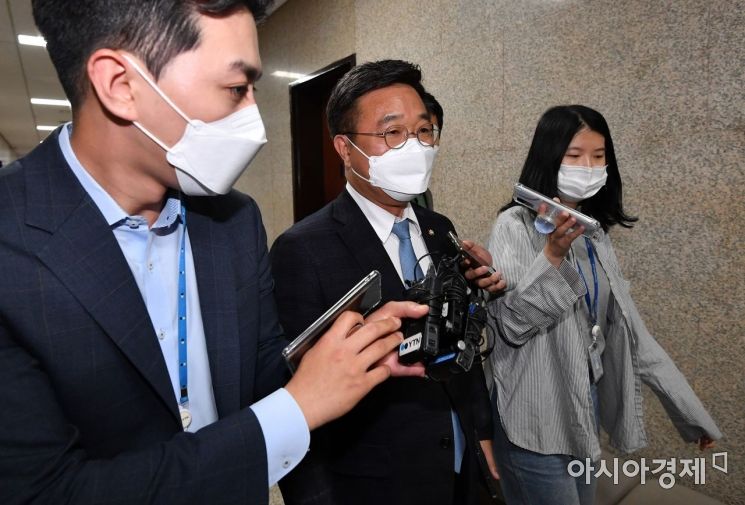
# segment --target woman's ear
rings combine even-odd
[[[110,49],[98,49],[88,59],[86,69],[91,88],[103,109],[115,116],[127,121],[133,121],[138,120],[133,91],[130,80],[133,71],[128,68],[121,53]]]

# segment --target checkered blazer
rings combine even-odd
[[[252,199],[235,192],[220,198],[185,198],[212,380],[220,420],[194,434],[183,433],[167,369],[145,305],[127,263],[106,221],[65,163],[55,133],[26,157],[0,170],[0,503],[228,504],[268,502],[266,453],[260,426],[252,411],[246,407],[281,386],[287,378],[279,353],[284,344],[274,305],[264,229],[256,206]]]

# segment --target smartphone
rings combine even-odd
[[[578,225],[584,226],[584,230],[583,234],[589,238],[597,238],[602,227],[599,221],[576,210],[566,206],[546,196],[519,183],[514,186],[513,200],[517,203],[538,212],[541,203],[545,203],[548,208],[546,212],[537,216],[534,224],[536,228],[540,233],[547,234],[553,232],[556,228],[554,221],[555,218],[560,212],[565,211],[572,217],[574,217]]]
[[[329,328],[342,312],[349,310],[361,313],[363,317],[377,307],[381,299],[381,277],[378,271],[374,270],[362,279],[330,308],[287,346],[283,349],[282,354],[290,370],[294,373],[298,366],[302,357]]]
[[[476,268],[480,266],[484,266],[488,267],[488,274],[491,275],[496,273],[495,269],[485,263],[471,254],[465,248],[462,242],[453,231],[449,231],[448,236],[451,241],[460,254],[463,259],[468,259],[470,264],[470,268]]]

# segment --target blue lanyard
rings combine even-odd
[[[187,336],[186,305],[186,287],[185,254],[186,220],[186,211],[182,204],[181,209],[181,214],[183,229],[180,246],[179,262],[178,297],[178,349],[180,393],[179,405],[184,405],[189,402],[188,393]]]
[[[594,254],[592,245],[590,241],[587,237],[584,237],[587,249],[589,261],[590,261],[593,278],[594,292],[592,303],[591,302],[589,292],[589,288],[579,263],[577,262],[578,271],[585,285],[586,289],[585,298],[593,325],[597,325],[598,295],[599,297],[598,279]]]

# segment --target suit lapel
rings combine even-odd
[[[418,220],[421,232],[427,247],[428,252],[434,255],[435,262],[439,255],[445,254],[451,256],[455,255],[456,251],[447,237],[447,233],[451,229],[444,224],[448,221],[443,217],[421,208],[417,205],[412,205]],[[436,215],[440,219],[433,219]]]
[[[53,272],[149,383],[172,414],[175,421],[180,422],[169,376],[154,330],[141,295],[124,256],[111,230],[95,204],[84,191],[62,157],[56,135],[51,135],[43,147],[26,162],[26,187],[28,191],[26,217],[27,225],[49,232],[48,239],[35,243],[38,259]]]
[[[204,208],[204,213],[197,211],[189,211],[187,215],[188,230],[197,280],[200,305],[215,400],[219,416],[223,417],[237,411],[240,406],[240,354],[237,316],[235,275],[229,246],[226,242],[227,237],[218,230],[208,216],[209,209]],[[191,209],[188,198],[187,209]]]
[[[334,201],[333,216],[340,225],[338,232],[340,237],[356,260],[365,274],[372,270],[376,269],[380,271],[383,281],[383,300],[400,300],[404,291],[404,287],[387,252],[364,214],[346,190]],[[447,221],[443,218],[435,219],[436,214],[413,205],[428,252],[455,255],[455,250],[448,240],[446,235],[450,228],[446,225]]]
[[[382,275],[382,303],[394,299],[400,300],[403,292],[404,286],[382,243],[364,214],[345,189],[334,202],[333,216],[340,225],[338,232],[340,238],[344,243],[365,274],[377,269]]]

